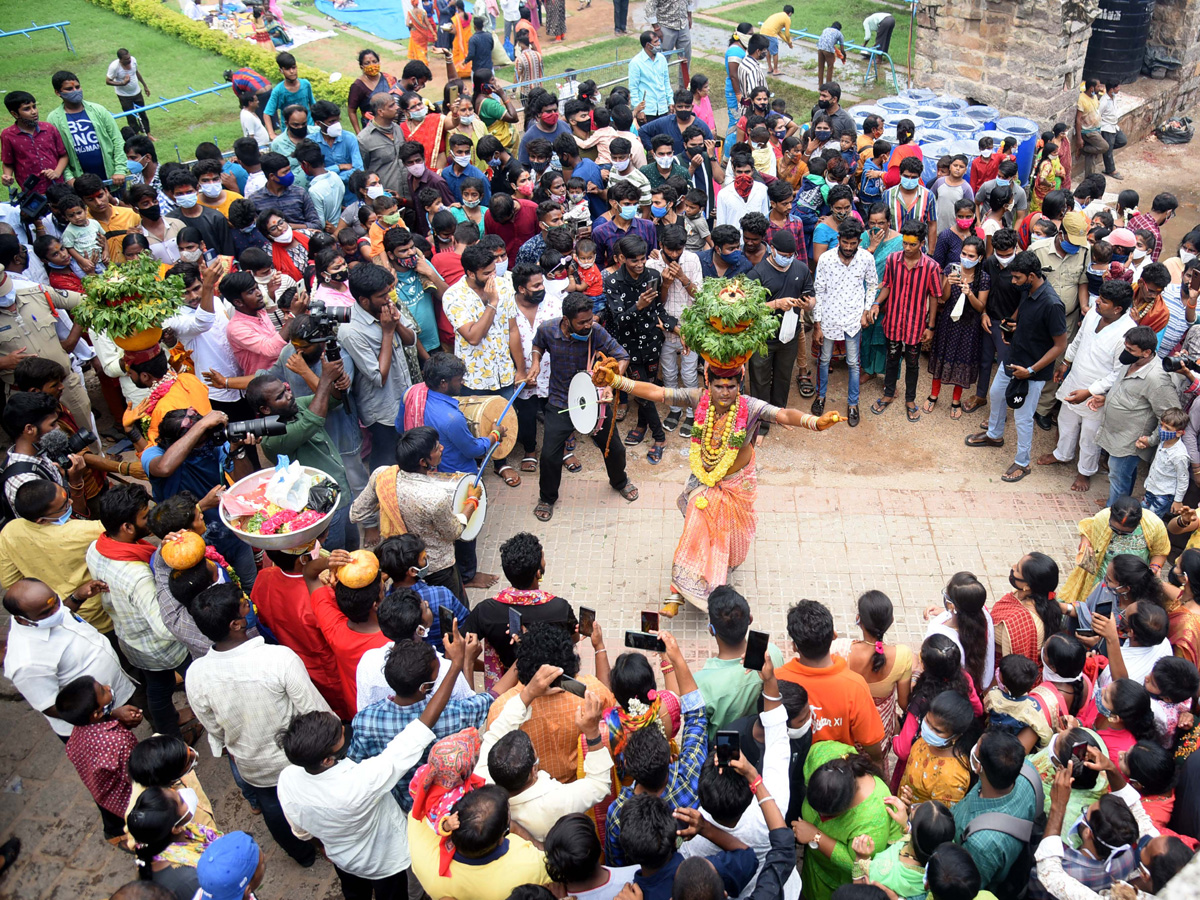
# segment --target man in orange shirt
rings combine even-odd
[[[832,614],[825,606],[815,601],[801,600],[789,610],[786,626],[798,656],[776,671],[778,680],[798,683],[807,690],[812,711],[812,741],[835,740],[852,746],[857,745],[874,760],[882,762],[884,729],[866,681],[858,674],[849,669],[844,659],[829,653],[835,635]]]
[[[146,350],[125,352],[123,361],[124,369],[136,386],[150,390],[151,394],[136,407],[126,409],[122,424],[127,429],[139,424],[151,445],[157,442],[159,427],[164,416],[169,412],[180,409],[194,409],[202,416],[212,412],[207,387],[196,376],[186,372],[177,373],[171,369],[159,343]]]

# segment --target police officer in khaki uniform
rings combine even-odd
[[[61,401],[81,427],[90,427],[92,411],[87,391],[80,375],[72,369],[69,356],[60,344],[55,328],[55,314],[50,306],[71,310],[82,302],[83,296],[78,293],[35,285],[18,285],[0,265],[0,379],[11,385],[13,381],[13,371],[22,358],[34,356],[58,362],[67,373]]]

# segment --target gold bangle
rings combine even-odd
[[[626,392],[632,392],[637,382],[625,376],[618,375],[614,379],[612,386],[614,390]]]

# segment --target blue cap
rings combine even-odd
[[[260,850],[252,836],[245,832],[237,831],[220,837],[206,848],[196,866],[202,900],[242,900],[259,863]]]

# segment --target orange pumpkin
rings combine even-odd
[[[188,569],[198,564],[205,556],[206,546],[202,536],[190,530],[169,535],[162,543],[160,551],[163,559],[172,569],[179,570]]]
[[[351,552],[352,562],[338,569],[336,574],[339,582],[351,588],[356,589],[364,587],[372,583],[378,575],[379,569],[378,559],[372,551],[362,549]]]

